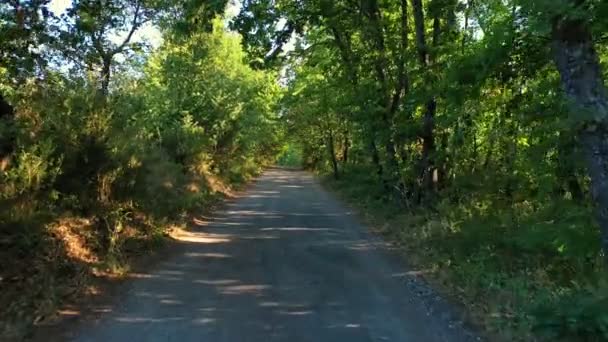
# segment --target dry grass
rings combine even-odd
[[[98,264],[100,261],[100,257],[92,245],[94,232],[94,228],[90,219],[84,218],[66,217],[60,219],[50,227],[51,234],[59,241],[61,241],[67,257],[80,263],[89,264]]]
[[[85,217],[64,213],[60,216],[40,218],[34,216],[35,212],[26,205],[23,209],[13,206],[11,210],[23,215],[15,218],[15,222],[30,222],[25,226],[0,227],[0,258],[11,261],[0,264],[0,319],[0,341],[20,340],[33,330],[32,326],[50,324],[62,318],[76,315],[80,303],[86,303],[92,298],[106,298],[106,287],[118,280],[128,278],[132,263],[140,263],[140,256],[148,255],[166,239],[179,240],[200,239],[213,241],[213,237],[198,236],[187,230],[189,224],[200,225],[202,216],[196,215],[198,223],[184,221],[189,217],[194,220],[191,215],[181,216],[173,220],[155,218],[146,212],[138,211],[130,212],[120,229],[112,253],[107,252],[107,222]],[[185,186],[186,192],[201,195],[191,210],[208,212],[223,198],[235,196],[233,190],[218,177],[207,171],[203,177],[193,177]],[[75,303],[66,307],[65,303]]]

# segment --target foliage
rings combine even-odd
[[[325,183],[359,210],[370,224],[392,241],[406,251],[409,263],[416,269],[425,270],[425,278],[444,291],[466,304],[469,317],[489,330],[493,339],[523,341],[535,339],[548,340],[602,340],[604,326],[601,309],[605,296],[605,277],[602,272],[602,263],[598,255],[597,234],[591,221],[590,210],[569,201],[547,202],[538,207],[519,205],[516,209],[484,201],[455,205],[445,201],[434,213],[421,207],[405,212],[399,204],[388,200],[381,184],[368,175],[373,171],[368,167],[348,166],[340,180],[330,180]]]
[[[277,164],[281,166],[292,167],[301,167],[303,163],[302,156],[302,150],[297,144],[293,143],[286,143],[283,148],[280,152],[277,158]]]
[[[161,14],[164,7],[152,2],[115,1],[103,3],[78,1],[63,19],[60,35],[41,22],[40,30],[56,39],[40,58],[51,67],[44,69],[24,68],[25,60],[34,61],[28,50],[12,50],[11,59],[2,55],[2,74],[17,71],[22,82],[16,83],[4,77],[0,89],[15,115],[2,116],[0,131],[12,134],[6,141],[8,155],[1,154],[4,163],[0,172],[0,252],[2,259],[15,261],[0,268],[0,280],[3,288],[0,333],[8,338],[18,337],[33,323],[50,314],[66,295],[65,287],[84,287],[85,278],[104,270],[111,272],[123,269],[129,253],[138,253],[167,233],[171,225],[180,223],[188,212],[205,209],[230,188],[248,180],[274,159],[280,148],[281,130],[277,128],[276,107],[281,92],[274,73],[254,70],[246,63],[238,35],[227,31],[221,18],[209,19],[200,27],[194,26],[186,33],[167,31],[162,46],[152,51],[138,50],[129,35],[151,18]],[[2,20],[14,20],[12,9],[1,5]],[[121,32],[129,36],[117,43],[112,36]],[[110,73],[105,67],[126,70],[122,75]],[[128,53],[133,59],[113,58]],[[29,275],[23,272],[30,269],[40,270]],[[67,68],[53,63],[61,60]]]
[[[10,71],[8,75],[14,77],[20,76],[26,71],[30,71],[37,67],[43,66],[45,61],[42,51],[35,48],[40,44],[51,42],[51,37],[47,29],[47,23],[52,17],[52,13],[46,8],[50,0],[39,0],[37,1],[27,1],[22,4],[20,1],[11,1],[0,3],[0,70],[5,68]]]
[[[575,289],[566,294],[560,296],[557,302],[549,302],[550,304],[539,305],[534,313],[538,322],[536,328],[539,332],[551,339],[571,340],[584,338],[593,339],[598,341],[608,339],[608,317],[604,309],[608,302],[605,285],[599,288],[591,287],[589,288]]]
[[[451,291],[465,290],[463,295],[475,307],[491,314],[479,320],[509,337],[509,330],[524,340],[537,325],[564,338],[600,339],[604,322],[590,303],[603,297],[575,290],[576,284],[596,289],[608,247],[607,188],[603,187],[607,167],[605,146],[606,109],[605,64],[608,59],[604,46],[607,24],[603,1],[446,1],[442,0],[380,1],[283,1],[249,0],[232,25],[244,36],[244,44],[255,65],[273,69],[278,62],[284,64],[288,92],[281,104],[285,129],[301,146],[305,166],[332,173],[338,187],[360,205],[391,222],[396,239],[409,242],[410,253],[422,253],[427,260],[420,263],[439,269],[452,280]],[[525,299],[544,294],[554,296],[543,304],[552,314],[533,315],[534,308]],[[297,32],[292,51],[281,53],[287,45],[282,37]],[[576,313],[560,303],[588,308],[590,315]],[[569,328],[565,322],[575,320]]]
[[[606,338],[606,317],[600,311],[605,302],[603,269],[608,253],[608,108],[606,39],[608,4],[599,0],[489,0],[375,0],[347,1],[246,0],[231,24],[217,18],[229,1],[223,0],[76,1],[61,19],[48,11],[49,0],[2,2],[0,8],[0,245],[6,259],[18,257],[16,264],[0,267],[0,281],[11,278],[12,289],[29,284],[55,284],[55,277],[68,277],[121,258],[129,239],[153,240],[163,233],[166,224],[214,199],[219,181],[232,185],[246,181],[272,161],[331,173],[342,191],[388,225],[391,236],[402,242],[419,263],[434,270],[444,285],[470,305],[480,321],[510,339],[531,337],[534,332],[554,338],[590,340]],[[0,300],[14,320],[31,324],[41,301],[10,302],[8,290]],[[163,42],[156,50],[132,38],[147,23],[162,30]],[[82,242],[88,261],[76,260],[60,234]],[[27,278],[21,271],[30,268],[45,270]]]

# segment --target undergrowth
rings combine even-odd
[[[591,208],[569,200],[505,202],[479,191],[458,202],[443,201],[430,208],[407,209],[388,199],[379,181],[370,176],[370,171],[363,168],[351,168],[338,180],[326,178],[325,183],[361,212],[378,231],[403,249],[411,266],[429,272],[423,272],[427,278],[449,296],[466,305],[473,321],[484,327],[493,340],[518,341],[542,340],[553,341],[603,341],[608,339],[608,285],[599,251],[598,231],[592,220]]]
[[[109,93],[102,92],[96,79],[80,73],[65,73],[49,70],[42,79],[30,78],[19,84],[0,83],[0,91],[11,107],[10,118],[0,120],[0,256],[3,261],[0,266],[0,340],[21,339],[35,323],[47,320],[65,299],[83,294],[91,277],[117,277],[129,271],[129,259],[162,244],[169,227],[184,224],[190,213],[208,208],[232,188],[246,182],[263,168],[276,154],[279,138],[273,113],[279,91],[272,74],[254,70],[247,65],[237,36],[225,30],[221,20],[215,19],[212,30],[198,33],[176,41],[168,39],[139,65],[131,65],[134,71],[112,81]]]
[[[90,204],[87,208],[75,207],[70,199],[52,201],[45,197],[39,199],[29,198],[27,202],[12,206],[0,214],[0,225],[2,236],[0,243],[0,258],[11,261],[0,266],[0,307],[0,336],[7,340],[20,340],[32,331],[32,326],[52,320],[63,303],[91,294],[91,286],[95,278],[120,278],[128,273],[132,261],[164,245],[171,227],[188,225],[189,213],[207,210],[224,197],[229,190],[228,184],[220,189],[200,181],[194,190],[192,180],[181,185],[184,189],[180,198],[172,198],[168,192],[158,192],[156,202],[167,196],[175,201],[172,205],[173,214],[162,207],[165,203],[147,204],[135,199]],[[214,179],[214,186],[225,183],[220,179]]]

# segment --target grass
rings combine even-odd
[[[355,169],[347,172],[340,180],[324,178],[324,184],[356,209],[374,229],[402,249],[412,267],[425,270],[424,277],[442,292],[466,307],[472,321],[483,328],[493,340],[516,341],[544,340],[559,341],[603,341],[608,339],[608,314],[605,310],[608,297],[608,285],[599,251],[599,234],[593,222],[590,209],[567,200],[527,201],[506,204],[481,192],[473,193],[460,203],[439,202],[433,210],[424,209],[406,210],[388,199],[379,182],[369,177],[370,172]]]

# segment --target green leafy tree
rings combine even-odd
[[[65,50],[65,55],[72,60],[83,64],[89,69],[99,69],[100,91],[102,96],[107,96],[109,84],[111,79],[112,67],[115,57],[130,50],[138,48],[140,44],[132,42],[133,36],[144,24],[152,19],[155,12],[145,0],[127,1],[118,0],[101,2],[93,0],[75,1],[66,16],[74,25],[67,24],[68,29],[62,33],[62,42],[68,44],[60,47]]]

